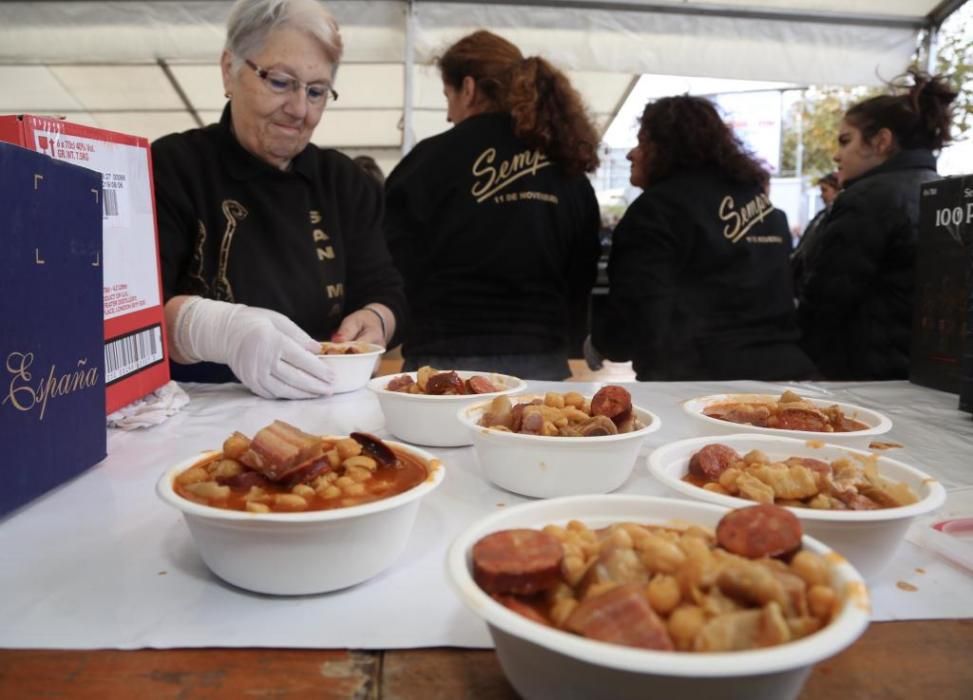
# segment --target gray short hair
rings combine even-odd
[[[336,72],[343,50],[343,45],[336,19],[319,0],[237,0],[231,9],[227,23],[227,36],[224,48],[233,55],[233,71],[238,71],[244,60],[261,48],[272,31],[286,27],[303,31],[320,43],[328,60]]]

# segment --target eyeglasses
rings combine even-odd
[[[248,59],[244,59],[245,64],[250,67],[271,91],[277,94],[286,94],[300,90],[305,92],[308,102],[315,105],[324,105],[329,99],[337,101],[338,93],[329,85],[321,83],[305,83],[285,73],[263,69]]]

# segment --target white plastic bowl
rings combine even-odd
[[[335,394],[345,393],[355,391],[364,387],[370,379],[385,348],[380,345],[354,341],[353,344],[367,347],[367,351],[353,354],[320,354],[318,358],[335,372],[335,379],[332,389]],[[347,343],[334,343],[341,346]]]
[[[935,511],[945,501],[945,488],[928,474],[897,460],[880,455],[876,463],[880,475],[891,481],[906,483],[919,497],[920,501],[907,506],[869,511],[833,511],[794,507],[790,509],[801,521],[806,533],[824,542],[847,558],[867,580],[874,581],[891,560],[914,518]],[[841,446],[783,437],[748,434],[693,438],[669,443],[655,450],[648,458],[649,469],[653,476],[671,489],[683,495],[712,503],[735,508],[754,504],[750,500],[711,492],[682,480],[687,473],[690,457],[705,445],[715,443],[727,445],[743,455],[752,449],[760,449],[773,460],[794,456],[809,457],[829,461],[855,453],[866,456],[869,452]]]
[[[797,641],[766,649],[717,653],[667,652],[636,649],[587,639],[535,623],[497,603],[474,582],[471,572],[471,553],[474,543],[491,532],[518,527],[535,527],[577,519],[594,528],[621,521],[660,524],[676,521],[714,527],[727,509],[697,502],[643,496],[611,495],[563,498],[529,503],[503,509],[473,524],[454,541],[448,553],[447,568],[452,585],[468,608],[487,622],[502,667],[509,681],[525,699],[610,698],[620,700],[654,698],[737,698],[779,700],[797,696],[813,664],[837,654],[855,641],[868,626],[870,604],[867,590],[859,574],[846,562],[838,558],[832,569],[832,585],[844,603],[840,613],[823,630]],[[802,545],[810,551],[827,555],[829,548],[806,535]]]
[[[503,387],[500,391],[482,394],[456,395],[427,395],[390,391],[385,388],[392,379],[406,375],[417,381],[417,372],[398,373],[372,379],[367,386],[377,395],[385,420],[387,429],[398,438],[413,444],[438,447],[458,447],[471,445],[473,441],[470,431],[457,420],[457,411],[462,407],[501,395],[510,395],[523,391],[527,384],[522,380],[513,376],[479,371],[456,371],[463,380],[476,376],[481,376],[489,380],[496,386]]]
[[[473,445],[484,477],[502,488],[526,496],[540,498],[586,494],[600,494],[609,492],[621,486],[631,474],[646,436],[660,429],[661,421],[656,415],[645,409],[633,405],[633,412],[645,426],[637,431],[615,435],[582,437],[537,436],[490,429],[477,424],[491,401],[482,401],[459,411],[458,418],[472,436]],[[537,398],[543,399],[544,394],[524,394],[516,397],[515,403],[528,402]]]
[[[389,445],[415,456],[427,464],[429,475],[426,480],[409,490],[392,497],[356,506],[320,511],[262,514],[216,508],[189,501],[174,492],[173,483],[177,475],[192,465],[219,452],[206,453],[187,459],[166,471],[157,484],[157,492],[161,499],[182,512],[204,562],[217,576],[238,587],[257,592],[278,595],[297,595],[323,593],[348,587],[366,580],[392,565],[406,545],[422,498],[438,486],[444,477],[444,467],[432,454],[416,448],[387,440]]]
[[[847,417],[855,419],[867,425],[867,429],[850,432],[830,432],[808,431],[768,428],[730,422],[704,415],[702,410],[711,405],[730,402],[764,401],[775,402],[781,395],[757,394],[719,394],[695,398],[682,403],[683,409],[694,421],[697,432],[704,435],[750,433],[798,438],[805,440],[820,440],[831,443],[851,445],[866,448],[871,440],[888,432],[892,426],[891,420],[880,412],[852,404],[806,397],[801,398],[820,408],[837,405]]]

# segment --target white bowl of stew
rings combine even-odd
[[[332,369],[335,377],[332,386],[333,393],[337,394],[355,391],[365,387],[374,372],[381,355],[386,351],[382,345],[357,341],[346,342],[321,342],[320,361]]]
[[[821,441],[865,447],[878,436],[884,435],[892,428],[892,421],[885,415],[875,410],[857,405],[801,396],[803,401],[824,412],[839,411],[846,419],[845,429],[805,429],[770,427],[718,418],[706,414],[721,407],[736,404],[773,406],[781,396],[766,394],[716,394],[691,399],[682,403],[683,411],[690,416],[698,433],[706,435],[721,434],[733,434],[746,432]]]
[[[917,500],[904,505],[888,506],[857,510],[862,505],[850,501],[847,509],[821,508],[792,505],[776,500],[799,518],[808,534],[824,542],[848,559],[867,580],[874,581],[894,558],[895,553],[915,518],[933,512],[945,501],[945,488],[930,475],[908,464],[890,457],[844,446],[784,437],[741,433],[736,435],[692,438],[669,443],[655,450],[648,458],[649,471],[655,478],[680,495],[724,506],[737,508],[754,502],[740,496],[703,487],[706,479],[690,476],[690,459],[707,445],[718,444],[728,447],[743,456],[752,450],[759,450],[772,461],[783,462],[791,458],[816,460],[830,465],[836,460],[842,460],[853,466],[873,464],[881,478],[893,484],[902,484],[912,491]]]
[[[422,499],[440,484],[444,476],[444,467],[432,454],[411,446],[386,440],[413,483],[406,490],[365,502],[320,510],[309,509],[298,512],[255,512],[228,509],[193,501],[177,492],[176,478],[192,467],[221,457],[220,450],[191,457],[168,469],[157,484],[157,492],[163,501],[182,512],[203,561],[222,580],[246,590],[275,595],[299,595],[329,592],[361,583],[393,565],[406,546]]]
[[[408,393],[388,389],[389,383],[407,376],[413,383],[418,384],[419,372],[407,372],[373,378],[367,386],[377,396],[384,416],[386,429],[397,438],[413,444],[437,447],[458,447],[469,446],[473,441],[471,433],[457,418],[457,411],[461,408],[494,396],[515,394],[525,389],[527,383],[517,377],[489,372],[455,370],[455,374],[460,380],[467,382],[476,377],[486,379],[497,390],[481,393],[447,394]],[[452,370],[442,370],[439,372],[448,374]]]
[[[621,487],[632,474],[640,450],[648,435],[660,429],[662,421],[653,413],[637,406],[631,406],[632,413],[642,426],[637,429],[613,434],[577,437],[529,434],[499,430],[481,425],[484,414],[490,410],[492,399],[460,409],[458,417],[470,434],[483,477],[505,490],[535,498],[547,498],[570,495],[607,493]],[[512,405],[547,400],[548,394],[524,394],[510,397]],[[591,404],[592,396],[581,396],[587,406]]]
[[[814,664],[835,655],[853,643],[868,626],[870,609],[868,591],[860,575],[843,558],[834,556],[826,545],[805,535],[800,546],[827,562],[823,575],[836,596],[830,619],[822,628],[794,641],[786,641],[775,646],[738,651],[681,651],[638,648],[589,638],[528,619],[482,589],[475,578],[473,548],[480,539],[498,531],[522,528],[540,528],[553,524],[563,526],[575,519],[594,529],[622,522],[646,524],[693,524],[712,529],[729,509],[699,502],[643,496],[604,495],[551,499],[510,507],[477,521],[455,539],[448,553],[447,570],[454,589],[468,609],[487,623],[503,672],[519,694],[526,699],[611,697],[623,700],[649,698],[745,698],[776,700],[796,697]]]

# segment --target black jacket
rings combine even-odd
[[[831,208],[826,206],[814,216],[807,226],[791,256],[791,264],[793,276],[795,297],[799,297],[803,288],[809,265],[808,261],[815,256],[823,224]]]
[[[924,149],[902,151],[862,176],[845,183],[819,233],[814,258],[809,261],[799,299],[799,319],[804,335],[804,346],[825,377],[834,380],[894,379],[907,377],[911,327],[920,185],[937,177],[933,153]]]
[[[757,187],[733,183],[714,171],[681,172],[648,187],[626,212],[614,232],[608,270],[610,289],[608,309],[594,319],[593,345],[611,360],[632,360],[639,380],[797,379],[813,375],[813,367],[798,346],[789,262],[791,241],[786,218]]]
[[[385,227],[392,256],[404,276],[412,323],[402,351],[406,358],[419,355],[484,355],[564,352],[567,357],[568,334],[573,322],[585,316],[588,296],[594,283],[599,252],[599,208],[592,186],[585,175],[568,176],[544,156],[515,137],[509,114],[489,113],[470,117],[446,132],[420,142],[398,165],[387,179]]]
[[[380,186],[342,153],[309,145],[293,159],[290,171],[281,171],[256,158],[241,146],[229,129],[230,108],[228,104],[219,124],[163,137],[152,144],[152,152],[164,294],[166,300],[182,293],[277,310],[290,318],[313,337],[327,340],[346,315],[372,301],[389,306],[401,326],[406,309],[401,278],[392,264],[381,228],[383,197]],[[185,366],[172,363],[174,377],[189,381],[231,381],[233,375],[225,366],[206,363]]]

